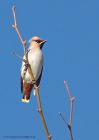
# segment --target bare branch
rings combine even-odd
[[[39,91],[39,87],[35,86],[37,85],[35,83],[34,87],[36,91],[37,98],[38,104],[38,111],[39,113],[44,127],[47,137],[48,140],[51,140],[51,135],[49,133],[45,119],[43,113],[40,99]]]
[[[64,122],[68,128],[70,133],[70,140],[73,140],[72,129],[72,119],[73,109],[74,97],[71,95],[70,90],[66,81],[65,79],[64,82],[69,98],[70,102],[70,113],[69,122],[67,123],[65,119],[62,114],[63,113],[59,113],[59,114],[61,118]]]
[[[70,116],[69,125],[72,126],[72,119],[73,107],[74,98],[71,94],[67,83],[65,79],[64,82],[69,98],[70,100]]]
[[[18,29],[18,27],[16,21],[16,8],[14,5],[12,8],[14,20],[14,25],[11,26],[15,29],[15,30],[17,33],[19,37],[24,49],[24,53],[25,59],[23,59],[20,55],[19,57],[18,53],[14,52],[14,56],[15,55],[19,58],[28,66],[27,69],[31,77],[32,81],[33,85],[34,83],[34,89],[35,87],[38,102],[38,111],[39,113],[44,127],[47,137],[48,140],[51,140],[51,135],[49,133],[46,123],[42,110],[42,108],[40,98],[39,91],[39,87],[36,86],[38,85],[36,85],[33,73],[31,69],[31,67],[28,61],[27,57],[28,51],[26,51],[26,41],[24,41]]]
[[[18,35],[22,44],[24,49],[24,54],[26,58],[26,41],[23,40],[22,36],[19,31],[16,20],[16,7],[14,6],[13,5],[12,9],[14,20],[14,24],[11,26],[14,28]]]
[[[62,113],[59,113],[59,114],[61,118],[64,122],[68,128],[70,133],[70,140],[73,140],[72,131],[71,127],[70,127],[69,123],[67,123]]]
[[[73,108],[74,98],[71,94],[67,83],[65,79],[64,82],[69,98],[70,100],[70,116],[68,126],[70,133],[70,140],[73,140],[72,129],[72,120]]]

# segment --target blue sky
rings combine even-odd
[[[20,1],[12,0],[7,1],[1,0],[0,3],[0,36],[1,40],[0,45],[0,62],[1,66],[0,73],[1,80],[0,81],[0,98],[1,96],[0,105],[0,140],[3,140],[3,136],[35,136],[35,140],[47,139],[46,138],[43,127],[41,122],[40,117],[37,111],[37,99],[31,93],[31,100],[29,104],[25,104],[21,102],[22,95],[20,89],[20,73],[21,61],[16,57],[12,55],[12,51],[17,51],[22,57],[23,49],[19,39],[16,33],[12,27],[13,21],[13,17],[11,7],[15,4],[17,8],[17,22],[21,33],[23,38],[27,40],[27,46],[29,46],[28,40],[33,36],[39,36],[43,39],[48,40],[43,49],[44,61],[44,68],[43,75],[40,87],[40,92],[42,105],[45,118],[50,132],[52,136],[52,140],[69,139],[69,133],[67,128],[64,124],[59,118],[58,112],[62,112],[68,121],[69,115],[69,101],[67,93],[63,82],[66,78],[72,94],[75,98],[74,106],[73,119],[73,133],[74,139],[87,140],[99,139],[98,133],[99,127],[99,112],[98,108],[99,104],[99,2],[92,0],[69,0],[41,0],[30,0]]]

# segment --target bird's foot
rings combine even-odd
[[[32,80],[31,83],[32,84],[34,85],[35,84],[35,80]]]

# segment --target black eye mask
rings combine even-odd
[[[42,41],[38,40],[34,42],[41,43],[41,42]]]

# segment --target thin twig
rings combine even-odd
[[[71,95],[70,90],[66,81],[65,79],[64,82],[69,98],[70,102],[70,113],[69,122],[67,123],[65,119],[62,114],[63,113],[59,113],[59,114],[61,118],[64,122],[68,128],[70,133],[70,140],[73,140],[72,129],[72,119],[73,109],[74,97]]]
[[[65,79],[64,82],[69,98],[70,100],[70,116],[68,126],[70,133],[70,140],[73,140],[72,129],[72,120],[73,108],[74,98],[71,94],[67,83]]]
[[[59,113],[59,114],[61,118],[64,122],[67,127],[68,127],[70,134],[70,140],[73,140],[72,131],[71,127],[70,127],[69,123],[67,123],[62,113]]]
[[[26,58],[26,42],[27,41],[23,40],[22,36],[19,31],[16,20],[16,7],[14,6],[13,5],[12,9],[14,20],[14,24],[11,26],[14,28],[18,35],[22,44],[24,49],[24,54]]]
[[[51,136],[48,130],[47,126],[43,113],[41,103],[39,92],[39,87],[37,87],[36,84],[34,88],[36,89],[37,100],[38,102],[38,111],[39,113],[44,127],[47,137],[48,140],[51,140]]]
[[[61,118],[64,122],[67,127],[68,124],[65,119],[62,113],[60,111],[59,114]]]
[[[19,59],[25,63],[26,63],[28,62],[24,59],[22,59],[24,58],[20,56],[17,52],[13,52],[12,54],[19,58]]]

